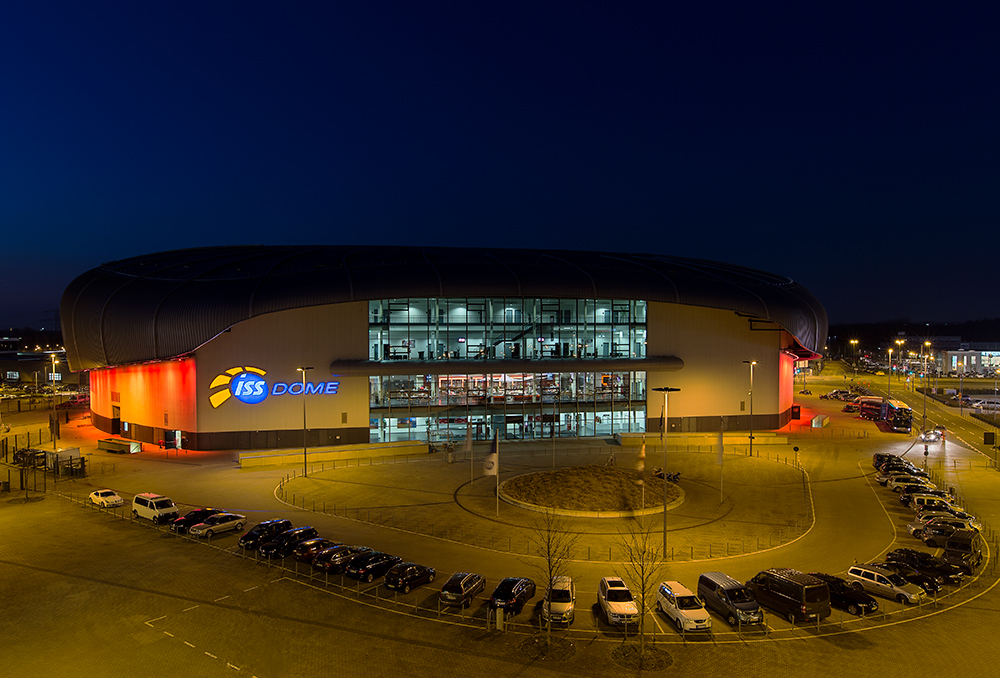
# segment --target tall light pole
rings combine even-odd
[[[891,387],[892,365],[892,358],[893,348],[887,349],[889,358],[889,367],[887,391],[887,401],[891,396]]]
[[[931,343],[930,341],[925,341],[924,344],[925,349],[923,374],[924,378],[923,395],[923,432],[926,432],[927,428],[926,414],[927,394],[927,390],[928,386],[927,381],[927,360],[929,356]]]
[[[850,342],[854,349],[854,363],[855,379],[857,376],[858,352],[858,343],[859,343],[857,339],[851,339]]]
[[[55,377],[54,377],[56,366],[59,362],[56,358],[55,354],[51,354],[52,365],[51,374],[52,387],[53,391],[51,396],[52,402],[52,429],[53,451],[57,452],[57,431],[58,427],[55,391]]]
[[[750,420],[749,443],[749,455],[753,457],[753,451],[752,449],[754,436],[753,435],[753,426],[754,422],[753,417],[753,375],[754,367],[758,362],[754,360],[744,360],[743,363],[749,365],[750,371],[749,403],[750,405]]]
[[[307,458],[307,438],[306,415],[306,372],[314,368],[310,366],[305,367],[297,367],[296,370],[302,372],[302,388],[303,420],[303,458],[304,464],[303,477],[306,477],[308,473]]]
[[[904,354],[902,350],[902,345],[905,344],[905,338],[900,340],[895,340],[897,347],[898,358],[902,361]],[[899,376],[897,373],[897,379]]]
[[[662,470],[664,475],[663,506],[663,552],[662,557],[665,557],[667,546],[667,483],[665,477],[667,473],[665,434],[668,424],[668,392],[678,392],[680,388],[668,387],[651,388],[651,391],[662,392],[664,397],[663,410],[663,420],[661,428],[662,464]]]

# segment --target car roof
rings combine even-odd
[[[667,581],[661,582],[661,586],[667,587],[674,595],[679,596],[694,595],[692,591],[679,582],[670,580],[672,581]]]

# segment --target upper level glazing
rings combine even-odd
[[[641,300],[511,298],[400,298],[369,301],[369,356],[372,361],[411,360],[507,360],[641,358],[646,356],[646,302]]]

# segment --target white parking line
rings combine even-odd
[[[241,669],[240,667],[233,665],[232,664],[227,662],[227,667],[233,669],[237,671],[240,671]]]
[[[243,589],[245,590],[242,592],[248,592],[256,589],[260,587],[258,586],[254,586],[247,589]]]
[[[184,641],[184,644],[192,648],[196,647],[192,644],[186,641]]]
[[[144,622],[146,625],[152,627],[152,622],[155,622],[163,619],[166,618],[166,615],[160,617]]]
[[[223,596],[214,600],[213,602],[217,602],[221,601],[230,597],[229,595],[224,595],[226,596]]]
[[[201,606],[197,605],[194,605],[194,606],[187,608],[181,611],[185,612],[193,610]]]
[[[174,637],[174,634],[170,633],[166,631],[163,631],[163,633],[169,637]]]
[[[661,633],[665,634],[665,630],[659,621],[658,616],[657,614],[653,613],[651,616],[654,622]]]
[[[218,659],[216,658],[218,657],[206,651],[204,654],[214,659]]]

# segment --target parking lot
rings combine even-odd
[[[336,671],[340,675],[369,675],[405,671],[420,675],[523,674],[626,675],[610,658],[610,649],[624,640],[620,629],[607,626],[596,612],[596,583],[621,568],[617,562],[577,560],[571,570],[580,587],[577,621],[561,634],[574,641],[574,657],[554,664],[532,662],[518,645],[536,631],[534,608],[526,608],[508,633],[488,629],[482,600],[461,614],[438,612],[435,593],[448,574],[458,568],[484,572],[490,592],[499,577],[511,574],[537,577],[527,556],[377,522],[292,508],[274,495],[285,471],[238,472],[227,460],[139,457],[118,460],[114,473],[60,486],[61,493],[79,498],[105,483],[125,494],[155,489],[189,505],[224,506],[247,514],[251,522],[282,515],[299,525],[314,524],[329,539],[371,545],[438,568],[437,583],[395,596],[383,586],[307,576],[305,566],[271,567],[241,556],[231,532],[208,543],[185,539],[52,494],[28,504],[6,495],[0,502],[0,518],[9,536],[1,560],[0,595],[6,630],[0,660],[29,676],[76,675],[100,665],[104,673],[138,672],[155,664],[164,674],[294,676]],[[712,636],[681,636],[660,618],[649,615],[647,627],[675,661],[670,670],[696,670],[713,674],[738,670],[763,675],[809,662],[812,675],[869,675],[876,666],[885,674],[985,666],[988,658],[968,651],[985,640],[999,608],[991,568],[987,575],[933,606],[906,609],[884,600],[886,615],[864,620],[833,615],[821,628],[793,626],[769,614],[769,632],[735,633],[716,617]],[[896,497],[870,480],[870,452],[899,445],[900,438],[800,441],[817,520],[792,542],[757,552],[671,563],[664,578],[694,583],[699,572],[717,568],[745,580],[761,569],[779,565],[804,570],[842,571],[852,560],[869,561],[890,548],[912,545]],[[949,443],[932,462],[956,476],[952,480],[989,524],[996,520],[986,503],[996,472],[974,465],[978,458]],[[703,533],[753,521],[737,507],[724,518],[696,528]],[[936,645],[934,656],[907,658],[894,651],[918,643]],[[850,657],[846,665],[817,658]],[[505,523],[493,529],[517,531],[521,527]],[[359,488],[362,478],[342,478]]]

